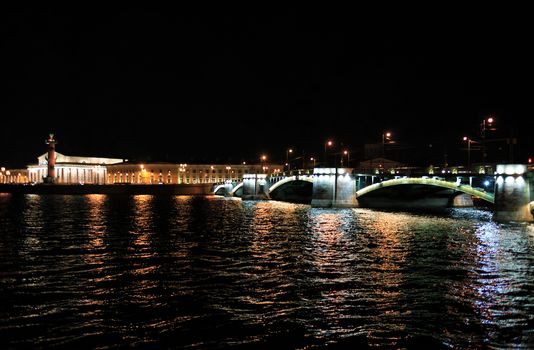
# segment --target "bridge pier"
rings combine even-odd
[[[268,185],[266,180],[267,174],[243,174],[243,191],[242,200],[261,200],[269,198],[268,193]]]
[[[234,187],[234,184],[230,181],[226,181],[224,185],[224,196],[227,197],[231,196],[231,193]]]
[[[494,211],[493,220],[501,222],[511,221],[530,222],[534,221],[534,217],[532,211],[532,205],[531,201],[533,201],[531,187],[534,186],[533,174],[529,173],[526,165],[518,164],[507,164],[505,165],[497,165],[495,188],[495,194]]]
[[[355,178],[352,174],[352,169],[346,168],[315,168],[313,176],[313,190],[311,207],[318,207],[327,208],[331,207],[338,208],[357,207]]]
[[[471,195],[465,193],[461,193],[453,197],[452,200],[451,206],[454,207],[472,207],[474,206],[473,199]]]

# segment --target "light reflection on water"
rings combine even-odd
[[[270,347],[280,344],[287,348],[311,348],[324,346],[398,348],[450,346],[457,348],[504,347],[531,347],[534,341],[534,224],[498,224],[491,221],[491,213],[474,209],[454,209],[445,215],[385,212],[362,209],[317,209],[304,205],[270,201],[252,202],[216,197],[107,196],[103,195],[72,196],[0,195],[0,335],[7,347],[83,346],[88,347],[121,346],[217,348],[239,345]]]

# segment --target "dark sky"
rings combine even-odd
[[[46,150],[44,141],[49,131],[56,134],[59,152],[72,155],[105,156],[157,161],[253,161],[264,151],[274,160],[284,160],[287,146],[310,155],[320,155],[327,137],[354,149],[366,143],[380,141],[383,130],[391,130],[399,144],[424,149],[430,146],[438,153],[449,152],[451,162],[463,160],[461,137],[467,133],[479,138],[479,124],[488,114],[496,117],[498,129],[489,137],[518,137],[517,162],[534,153],[532,107],[532,28],[520,20],[510,21],[498,16],[479,18],[475,16],[426,16],[424,20],[401,17],[368,17],[365,13],[343,16],[304,16],[288,15],[266,16],[187,13],[168,10],[137,9],[65,12],[39,9],[12,10],[2,14],[3,85],[8,91],[2,107],[0,163],[15,166],[24,165]]]

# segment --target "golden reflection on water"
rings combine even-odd
[[[43,248],[40,239],[40,234],[43,228],[43,218],[44,220],[42,197],[38,195],[30,194],[26,195],[26,205],[23,211],[23,218],[26,229],[24,233],[23,248],[20,253],[28,256],[32,256],[34,252],[41,250]]]
[[[90,238],[90,246],[92,251],[98,250],[104,247],[104,243],[103,238],[105,231],[104,211],[103,209],[105,204],[106,199],[106,195],[95,194],[85,195],[89,209],[88,210],[88,222]]]
[[[370,224],[370,234],[373,236],[372,239],[376,244],[375,255],[379,263],[379,270],[388,275],[396,274],[396,272],[405,261],[408,250],[403,245],[409,243],[400,241],[400,232],[406,232],[409,218],[403,214],[397,213],[375,212],[372,217],[373,219]],[[393,282],[397,280],[387,278],[384,282],[389,283],[396,284],[401,281]]]
[[[268,201],[263,202],[258,202],[255,207],[253,213],[251,227],[252,232],[262,235],[268,234],[272,232],[274,227],[273,218],[273,203]]]
[[[402,316],[404,310],[399,307],[403,298],[402,285],[405,281],[405,275],[403,271],[410,249],[406,246],[410,244],[409,238],[402,234],[410,231],[407,227],[413,223],[413,218],[405,214],[384,212],[361,209],[354,209],[357,214],[364,217],[365,226],[369,228],[367,232],[369,241],[367,255],[374,256],[374,263],[369,275],[371,280],[367,283],[378,286],[373,291],[377,303],[376,308],[379,312],[378,323],[390,325],[388,330],[380,329],[368,329],[367,336],[371,342],[388,337],[391,346],[396,346],[400,338],[386,332],[405,332],[408,327]]]
[[[348,286],[353,285],[354,278],[357,278],[354,266],[350,263],[354,258],[350,240],[354,239],[351,235],[350,224],[354,219],[350,210],[311,209],[309,217],[310,237],[310,258],[315,270],[315,282],[321,290],[321,302],[314,305],[324,316],[324,321],[330,324],[334,329],[343,318],[351,317],[344,308],[349,298],[354,298],[354,290]],[[347,285],[347,288],[323,288],[327,285]]]
[[[136,195],[134,198],[134,206],[132,215],[133,217],[133,226],[130,233],[134,235],[133,248],[139,253],[138,249],[147,250],[151,243],[150,239],[154,229],[154,210],[153,206],[155,197],[151,195]]]
[[[269,235],[273,232],[274,228],[273,217],[273,203],[268,201],[263,201],[256,204],[253,209],[250,231],[253,236],[251,242],[251,253],[256,257],[262,259],[268,259],[277,253],[272,250],[271,240],[269,239]]]

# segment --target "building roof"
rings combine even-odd
[[[56,164],[68,163],[69,164],[76,164],[99,165],[104,165],[111,164],[122,163],[127,160],[116,158],[90,157],[76,156],[67,156],[62,154],[58,152],[55,152],[56,156]],[[47,158],[48,153],[44,153],[44,154],[38,157],[38,165],[45,165],[48,163]]]

